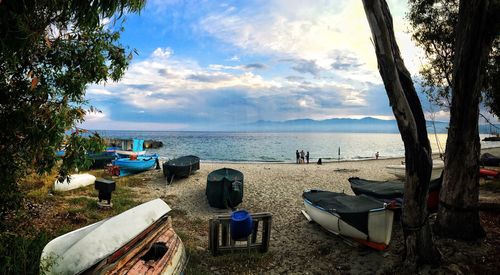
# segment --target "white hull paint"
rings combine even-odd
[[[371,211],[368,216],[368,235],[345,222],[336,215],[316,207],[306,200],[304,200],[305,209],[310,218],[330,232],[335,234],[382,244],[388,245],[390,241],[392,233],[393,215],[394,215],[393,211],[385,209]]]
[[[133,239],[163,216],[168,213],[171,209],[162,199],[155,199],[128,210],[118,215],[71,232],[56,238],[47,244],[42,252],[41,259],[41,267],[49,267],[48,274],[78,274],[86,270],[101,260],[110,255]]]
[[[124,155],[128,156],[135,155],[140,156],[138,155],[143,155],[147,152],[145,151],[135,151],[119,150],[115,150],[115,154],[116,153],[120,155]]]
[[[388,173],[392,174],[401,179],[405,179],[406,175],[406,169],[405,165],[388,165],[387,164],[386,169]],[[441,161],[434,161],[430,180],[432,180],[436,179],[440,177],[444,167],[444,163]]]
[[[70,181],[68,182],[66,178],[63,182],[60,182],[56,180],[53,187],[54,191],[67,191],[90,185],[95,183],[96,177],[90,174],[86,173],[87,174],[76,174],[70,175]]]

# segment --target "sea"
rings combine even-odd
[[[264,163],[268,162],[285,163],[296,163],[296,150],[308,151],[310,155],[310,162],[316,162],[320,157],[325,162],[373,159],[378,151],[381,158],[404,157],[404,146],[400,135],[396,133],[370,133],[282,132],[213,132],[169,131],[130,131],[100,130],[98,132],[102,137],[113,138],[122,138],[126,139],[133,138],[162,141],[163,147],[156,149],[148,149],[147,153],[158,153],[161,159],[165,160],[187,155],[195,155],[207,162],[251,162]],[[434,153],[444,152],[447,134],[430,134],[429,139]],[[500,146],[500,142],[489,142],[481,141],[481,148],[496,147]],[[480,135],[482,140],[487,135]]]

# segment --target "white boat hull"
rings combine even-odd
[[[387,172],[399,178],[404,180],[406,176],[406,169],[405,165],[387,165],[386,168]],[[433,164],[433,166],[430,180],[432,180],[436,179],[440,177],[444,167],[444,163],[442,161],[438,161]]]
[[[147,152],[145,151],[135,151],[119,150],[115,150],[115,153],[120,155],[127,156],[135,155],[140,156],[138,155],[143,155]]]
[[[339,216],[318,208],[314,206],[306,200],[304,200],[305,209],[310,218],[327,230],[332,233],[357,239],[381,244],[388,245],[390,241],[392,233],[393,215],[394,215],[393,211],[385,209],[371,211],[368,215],[368,235],[354,227],[343,221]]]
[[[87,174],[74,174],[69,176],[70,180],[68,183],[67,179],[62,182],[60,182],[56,180],[53,187],[54,191],[67,191],[94,184],[96,179],[96,177],[90,174],[86,173]]]

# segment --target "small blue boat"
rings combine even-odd
[[[113,161],[113,165],[120,167],[120,176],[123,176],[131,174],[145,171],[151,169],[157,165],[158,157],[157,153],[152,155],[139,155],[136,159],[126,158],[120,158]]]

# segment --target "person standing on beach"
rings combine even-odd
[[[306,156],[306,163],[309,164],[309,151],[307,151],[305,158]]]
[[[377,151],[375,155],[375,157],[378,161],[379,157],[379,152]]]
[[[299,156],[300,158],[299,152],[300,151],[296,150],[296,162],[298,165],[299,161]]]
[[[300,154],[301,163],[304,163],[305,154],[303,150],[302,151],[301,149]]]

